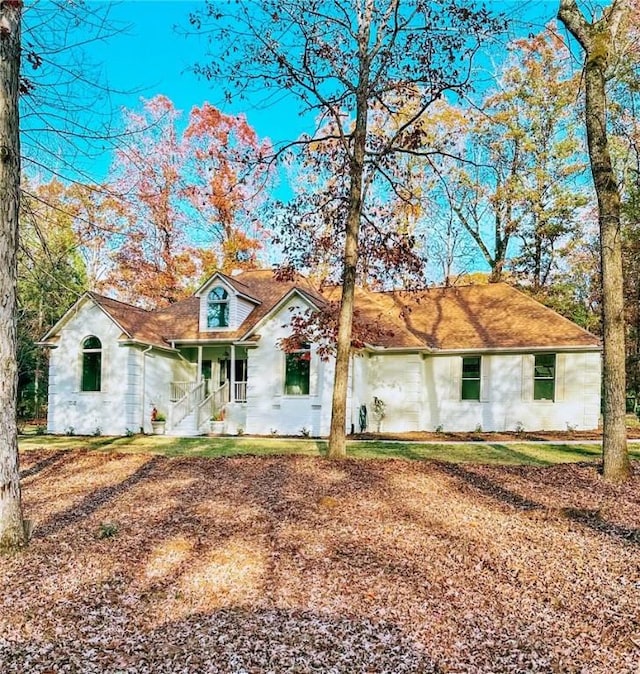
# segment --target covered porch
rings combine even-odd
[[[193,375],[191,379],[171,381],[170,385],[169,406],[167,418],[167,433],[177,435],[197,435],[209,433],[209,421],[224,416],[226,423],[226,432],[236,433],[240,427],[244,427],[246,422],[247,380],[247,348],[230,343],[221,345],[200,345],[181,348],[180,353],[182,359],[189,365]]]

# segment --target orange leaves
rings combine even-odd
[[[261,246],[261,228],[256,224],[254,216],[268,172],[260,162],[269,149],[269,144],[259,139],[244,117],[227,115],[207,103],[191,111],[187,128],[179,132],[181,114],[166,95],[143,101],[142,112],[126,112],[126,129],[131,143],[119,151],[112,172],[111,187],[121,195],[124,243],[113,253],[114,266],[108,282],[122,298],[134,303],[155,306],[177,301],[191,292],[205,275],[217,269],[229,270],[239,266],[254,266],[257,252]]]

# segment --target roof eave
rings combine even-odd
[[[166,345],[162,345],[154,342],[141,340],[132,338],[118,340],[119,345],[124,346],[136,346],[151,347],[160,350],[176,353],[178,350],[168,344]]]
[[[472,353],[498,354],[507,353],[515,354],[522,353],[577,352],[587,352],[602,351],[602,345],[561,345],[529,346],[525,345],[521,346],[507,347],[493,346],[447,349],[433,349],[433,355],[456,355]]]

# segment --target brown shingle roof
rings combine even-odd
[[[524,349],[532,348],[599,347],[599,342],[596,337],[519,291],[505,284],[491,284],[431,289],[415,292],[389,292],[379,293],[356,289],[356,305],[360,321],[376,326],[375,346],[390,348],[407,348],[443,350]],[[251,270],[234,277],[224,277],[237,291],[255,300],[257,305],[238,330],[200,333],[199,328],[199,297],[192,297],[157,311],[147,311],[91,293],[91,297],[118,322],[132,339],[165,347],[174,341],[226,341],[246,338],[261,320],[286,296],[296,287],[318,304],[338,296],[337,289],[325,291],[324,297],[315,290],[307,279],[302,277],[286,282],[275,280],[272,270]]]
[[[537,348],[554,347],[599,347],[599,341],[595,336],[523,293],[504,283],[432,289],[411,293],[389,293],[388,297],[396,309],[396,314],[404,314],[405,339],[407,333],[432,348],[440,350]]]

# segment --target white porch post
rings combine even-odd
[[[235,393],[235,346],[232,342],[231,346],[230,355],[231,362],[230,369],[230,401],[234,404],[236,400]]]
[[[196,381],[199,382],[202,380],[202,362],[203,348],[200,344],[198,347],[197,366],[197,376]]]

